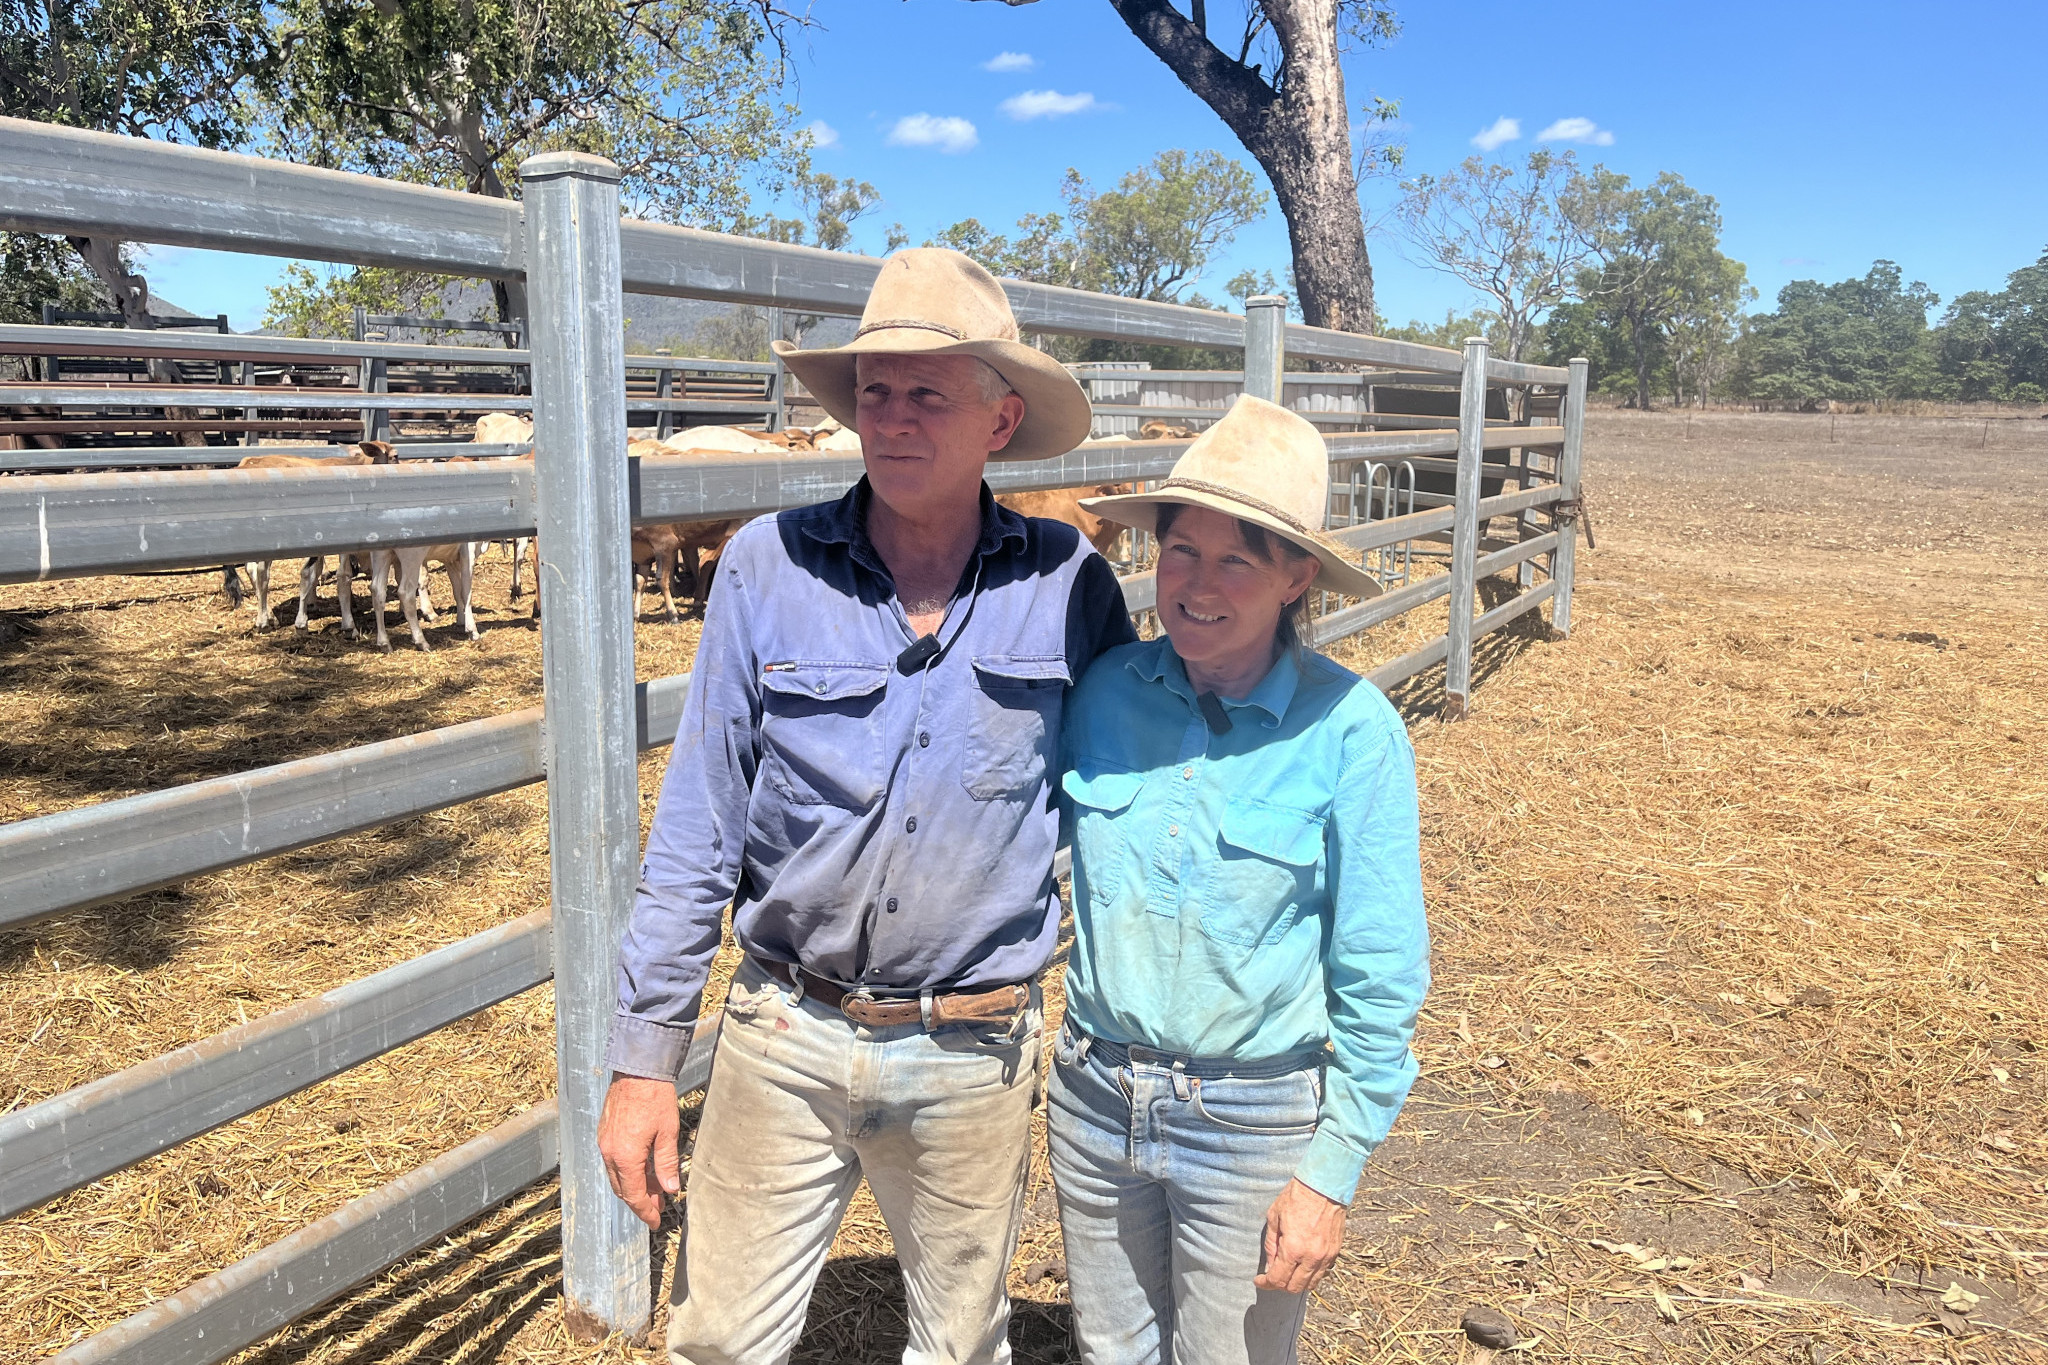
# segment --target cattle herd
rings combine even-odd
[[[351,599],[357,572],[368,574],[376,644],[390,652],[384,611],[394,571],[397,600],[417,650],[431,650],[420,625],[437,620],[426,577],[430,564],[445,569],[461,629],[470,640],[478,637],[472,603],[476,563],[486,544],[464,542],[383,550],[340,551],[335,579],[342,633],[348,639],[359,638]],[[643,590],[659,594],[667,622],[681,619],[674,596],[679,579],[685,581],[692,606],[701,606],[718,556],[743,521],[722,519],[634,527],[631,542],[636,619]],[[627,453],[638,458],[727,460],[746,455],[770,457],[843,456],[860,452],[858,435],[829,420],[823,427],[772,432],[724,427],[687,428],[661,440],[630,440]],[[1128,484],[1001,495],[998,500],[1021,514],[1060,520],[1074,526],[1100,550],[1108,554],[1122,530],[1081,508],[1080,498],[1130,491]],[[240,462],[242,468],[316,468],[393,464],[397,455],[387,441],[364,441],[335,456],[254,455]],[[490,413],[478,419],[473,439],[478,446],[531,443],[532,422],[510,414]],[[534,618],[540,615],[539,547],[532,537],[506,543],[512,562],[510,597],[515,605],[522,596],[522,569],[532,567]],[[309,630],[309,612],[324,575],[328,556],[313,556],[301,565],[296,629]],[[256,629],[271,628],[270,560],[246,565],[255,587]],[[450,456],[448,464],[483,464],[497,458],[532,462],[528,455],[489,457]],[[231,602],[241,597],[234,565],[222,569]],[[1177,430],[1141,433],[1141,439],[1184,435]]]

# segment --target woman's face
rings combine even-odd
[[[1157,602],[1161,622],[1183,662],[1225,675],[1264,668],[1270,661],[1281,608],[1304,592],[1320,568],[1315,558],[1295,561],[1276,547],[1270,563],[1245,544],[1236,518],[1206,508],[1182,507],[1159,542]]]

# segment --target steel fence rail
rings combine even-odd
[[[0,324],[0,354],[147,359],[156,358],[352,366],[366,359],[496,368],[528,365],[526,350],[458,345],[303,338],[257,334],[198,334],[142,329]]]
[[[0,121],[0,226],[10,230],[115,236],[129,240],[509,279],[526,273],[521,207],[516,203],[243,156],[9,119]],[[624,290],[858,316],[881,263],[871,258],[630,220],[618,228]],[[1023,329],[1086,337],[1243,349],[1244,320],[1231,314],[1006,279],[1004,286]],[[1457,374],[1463,358],[1449,349],[1296,325],[1286,327],[1286,352],[1301,359]],[[1491,361],[1487,376],[1516,383],[1564,383],[1564,369]]]
[[[170,466],[231,468],[252,455],[288,455],[315,458],[334,458],[349,453],[345,444],[326,443],[301,445],[228,446],[74,447],[12,451],[0,450],[0,471],[27,472],[95,472]],[[473,459],[497,458],[530,454],[532,443],[477,443],[456,441],[394,443],[394,455],[401,460],[444,460],[457,456]]]
[[[151,1305],[52,1357],[48,1365],[211,1365],[337,1296],[555,1171],[559,1156],[556,1102],[548,1100],[231,1266]]]
[[[57,913],[81,909],[537,782],[544,776],[541,745],[542,710],[536,707],[339,751],[0,825],[0,927],[24,924]],[[689,688],[689,673],[636,684],[637,747],[642,751],[671,742]]]
[[[10,1217],[243,1116],[546,981],[552,973],[552,930],[547,911],[538,911],[33,1105],[0,1116],[0,1218]]]
[[[559,1164],[557,1103],[550,1099],[502,1123],[481,1136],[343,1206],[340,1210],[52,1357],[51,1365],[211,1365],[358,1285],[406,1255],[447,1234],[526,1187],[554,1173]],[[701,1019],[676,1089],[681,1098],[707,1085],[722,1016],[714,1013]]]
[[[0,478],[0,584],[289,558],[352,549],[499,539],[533,533],[532,465],[510,460],[482,465],[269,470],[206,470]],[[862,475],[860,459],[796,455],[764,459],[653,458],[628,460],[636,525],[737,518],[838,497]],[[1164,477],[1188,443],[1107,441],[1089,443],[1057,459],[990,466],[987,482],[998,492],[1080,487]],[[1456,432],[1336,433],[1325,438],[1333,461],[1410,459],[1457,451]],[[1534,445],[1517,428],[1489,428],[1483,435],[1487,450]]]

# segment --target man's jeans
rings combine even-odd
[[[800,1334],[812,1289],[858,1181],[865,1174],[887,1224],[907,1283],[910,1330],[905,1365],[1009,1361],[1006,1279],[1020,1224],[1042,1029],[1038,995],[1015,1030],[985,1025],[863,1027],[771,978],[749,960],[733,980],[688,1176],[684,1246],[672,1297],[668,1347],[677,1365],[785,1362]]]
[[[1066,1027],[1056,1041],[1049,1114],[1050,1158],[1057,1189],[1077,1342],[1086,1365],[1244,1365],[1294,1361],[1307,1296],[1257,1290],[1267,1211],[1291,1178],[1315,1131],[1323,1083],[1319,1066],[1299,1058],[1237,1069],[1133,1047],[1126,1058]]]

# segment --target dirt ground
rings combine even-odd
[[[1588,426],[1587,485],[1598,549],[1582,549],[1572,639],[1553,644],[1534,620],[1484,644],[1473,716],[1439,721],[1440,675],[1397,690],[1419,754],[1436,983],[1416,1041],[1423,1079],[1354,1202],[1345,1254],[1312,1306],[1306,1353],[1320,1361],[1481,1361],[1458,1321],[1475,1304],[1505,1311],[1523,1340],[1505,1360],[2048,1361],[2048,850],[2048,423],[1595,412]],[[0,822],[489,714],[537,699],[538,641],[504,602],[505,566],[489,561],[480,644],[437,630],[431,656],[340,641],[330,600],[312,635],[252,634],[200,578],[152,577],[0,590]],[[22,1106],[545,904],[545,827],[536,787],[0,936],[0,1107]],[[544,1099],[551,1089],[552,1008],[539,989],[0,1227],[0,1359],[38,1359]],[[634,1343],[577,1346],[560,1327],[558,1209],[543,1185],[241,1357],[248,1362],[612,1362],[650,1358]],[[901,1285],[871,1205],[851,1217],[814,1299],[802,1361],[885,1361],[902,1351]],[[1014,1280],[1018,1359],[1066,1360],[1065,1291],[1041,1143]],[[686,668],[696,627],[642,623],[641,676]],[[1338,656],[1359,665],[1392,657],[1430,631],[1420,620],[1386,627]],[[675,1245],[672,1232],[654,1243],[662,1289]],[[659,778],[659,753],[642,766],[648,806]]]

